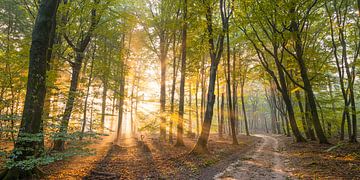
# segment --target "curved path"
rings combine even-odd
[[[216,175],[214,179],[220,180],[221,179],[225,180],[232,179],[259,179],[263,180],[272,179],[288,179],[289,175],[285,172],[278,150],[279,143],[277,139],[271,136],[257,134],[259,135],[254,135],[263,139],[261,144],[257,146],[255,150],[248,153],[244,158],[240,159],[236,162],[227,167],[226,170]]]

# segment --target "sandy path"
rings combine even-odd
[[[233,179],[287,179],[288,175],[284,170],[283,164],[281,160],[279,155],[278,150],[279,143],[277,139],[271,136],[265,135],[254,135],[263,139],[260,145],[253,151],[249,152],[244,158],[240,159],[236,162],[227,167],[226,170],[216,175],[213,179],[220,179],[224,180]]]

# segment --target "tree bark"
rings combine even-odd
[[[305,62],[303,58],[303,52],[302,41],[298,23],[296,22],[295,17],[295,9],[291,7],[290,13],[293,17],[291,21],[290,28],[291,32],[294,34],[295,40],[295,47],[296,59],[298,63],[300,70],[301,77],[304,85],[304,90],[306,91],[312,117],[316,133],[320,143],[324,143],[327,144],[329,143],[323,131],[319,118],[316,104],[315,100],[315,96],[313,90],[310,80],[308,76],[308,70],[306,66]]]
[[[179,110],[179,118],[177,126],[177,140],[175,146],[184,146],[183,136],[184,132],[183,128],[184,114],[184,110],[185,102],[184,104],[185,94],[185,88],[186,68],[186,52],[187,44],[186,46],[187,30],[187,0],[183,0],[183,15],[182,34],[182,42],[181,49],[182,53],[181,60],[181,72],[180,91]]]
[[[221,117],[222,119],[221,114],[222,116],[221,112],[222,114],[220,107],[220,86],[219,77],[217,77],[217,110],[218,126],[218,133],[219,137],[222,137],[222,126],[221,122],[222,124]]]
[[[197,75],[196,85],[195,100],[196,116],[196,130],[197,136],[199,136],[200,128],[199,117],[198,102],[198,95],[199,83],[199,79]]]
[[[97,10],[95,5],[91,11],[91,23],[87,32],[84,38],[75,45],[65,34],[64,37],[70,47],[72,48],[76,55],[75,62],[71,62],[72,72],[71,83],[65,108],[60,125],[60,129],[58,134],[54,142],[53,150],[58,151],[62,151],[66,148],[64,146],[65,144],[65,135],[67,134],[68,126],[77,93],[78,81],[83,61],[86,49],[91,40],[94,31],[99,22],[100,18],[97,14]],[[100,0],[93,0],[97,6],[100,2]]]
[[[208,87],[208,91],[206,108],[204,120],[202,128],[200,137],[199,137],[195,146],[191,152],[196,154],[201,153],[209,153],[207,146],[212,121],[213,113],[213,109],[215,101],[215,86],[218,66],[220,61],[223,50],[224,36],[225,33],[228,28],[229,17],[225,17],[223,13],[224,7],[224,0],[220,0],[220,9],[222,13],[222,24],[223,26],[222,31],[219,36],[216,45],[217,43],[216,49],[215,46],[213,36],[213,22],[212,18],[213,14],[212,9],[212,4],[209,2],[203,2],[206,6],[206,16],[208,35],[209,39],[208,40],[210,48],[209,51],[211,62],[210,70],[209,74],[210,74]]]
[[[123,114],[124,108],[125,90],[126,75],[125,72],[125,60],[123,57],[120,61],[119,72],[120,70],[119,77],[120,87],[119,87],[118,112],[118,120],[117,131],[116,142],[118,142],[120,137],[121,137],[122,133]],[[125,47],[125,35],[123,35],[122,38],[121,42],[122,44],[122,51]]]
[[[247,136],[250,136],[248,125],[246,111],[244,96],[244,90],[245,80],[241,81],[243,82],[240,82],[241,99],[242,104],[242,108],[243,114],[245,125],[245,131]]]
[[[78,82],[81,69],[82,63],[84,56],[82,52],[76,52],[76,57],[75,62],[72,66],[72,73],[70,89],[68,93],[68,98],[66,104],[65,110],[62,117],[59,134],[57,138],[59,138],[54,141],[54,145],[53,150],[58,151],[64,151],[65,149],[65,135],[67,134],[69,121],[73,108],[78,86]]]
[[[192,91],[191,84],[190,82],[189,84],[189,122],[188,126],[189,125],[188,129],[188,133],[189,137],[192,137],[192,133],[193,135],[192,130],[192,94],[191,89]]]
[[[107,101],[106,103],[107,99],[108,84],[108,80],[109,79],[105,78],[102,83],[103,83],[102,99],[101,110],[101,127],[104,132],[105,119],[106,111]]]
[[[176,33],[174,33],[173,38],[173,60],[172,69],[173,71],[171,93],[170,106],[170,110],[172,114],[170,121],[169,128],[169,142],[172,143],[173,143],[173,124],[174,118],[173,118],[175,111],[174,112],[175,102],[175,96],[176,84],[178,68],[177,63],[178,65],[176,54]]]
[[[46,94],[46,73],[48,68],[49,58],[52,52],[53,42],[56,26],[56,15],[59,4],[59,0],[41,0],[32,34],[32,39],[30,51],[30,59],[26,94],[20,128],[13,152],[17,154],[16,158],[13,160],[17,162],[25,161],[37,154],[38,142],[31,140],[25,140],[30,136],[40,136],[43,140],[43,135],[41,131],[42,118],[45,98]],[[32,178],[33,169],[27,170],[14,166],[1,175],[0,179],[27,179]]]
[[[166,40],[164,36],[165,36],[164,33],[166,32],[162,32],[162,35],[160,35],[160,55],[161,73],[161,77],[160,100],[160,139],[161,141],[165,141],[166,139],[166,115],[165,117],[166,109],[166,73],[167,65],[166,58],[167,54],[166,49]]]
[[[233,103],[232,99],[231,86],[231,75],[230,52],[230,44],[229,31],[228,28],[226,33],[227,47],[227,85],[228,109],[229,116],[230,122],[231,132],[232,138],[232,142],[234,145],[238,145],[237,137],[236,136],[235,121],[235,117]]]
[[[96,45],[94,45],[94,46],[90,67],[90,73],[88,81],[86,93],[85,97],[83,115],[83,122],[81,132],[84,133],[85,131],[87,119],[87,112],[88,100],[90,93],[90,89],[92,82],[93,73],[93,69],[95,57],[96,49]],[[80,136],[80,139],[82,139],[82,136]]]
[[[308,129],[309,129],[307,125],[305,114],[304,107],[303,107],[301,95],[299,91],[296,91],[295,94],[295,96],[298,102],[298,106],[301,114],[301,120],[305,134],[307,139],[310,139],[310,134]]]
[[[221,106],[220,115],[221,113],[220,117],[220,121],[219,132],[220,130],[219,134],[221,138],[223,136],[224,124],[224,113],[225,115],[224,108],[225,104],[224,101],[225,97],[224,99],[224,93],[222,93],[221,98]]]

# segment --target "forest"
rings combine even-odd
[[[0,180],[27,179],[248,179],[360,179],[360,146],[359,141],[360,73],[360,0],[0,0]]]

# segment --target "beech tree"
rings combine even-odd
[[[229,18],[231,17],[232,11],[225,13],[228,7],[226,7],[226,3],[224,3],[224,0],[220,0],[219,3],[222,25],[222,30],[219,35],[215,46],[213,27],[213,6],[211,2],[205,0],[202,2],[206,11],[206,17],[208,34],[209,50],[211,62],[210,71],[210,78],[208,88],[208,92],[206,108],[204,120],[202,127],[201,133],[194,148],[193,147],[192,153],[208,153],[207,144],[209,136],[212,119],[213,113],[213,109],[215,101],[215,85],[218,66],[222,55],[224,42],[225,34],[229,26]]]
[[[51,50],[53,45],[56,26],[56,15],[59,4],[59,1],[47,0],[41,0],[34,26],[32,36],[32,40],[30,52],[30,59],[27,90],[22,118],[19,133],[14,148],[13,153],[18,155],[12,160],[16,162],[31,160],[39,155],[39,142],[43,141],[43,135],[41,131],[42,117],[46,92],[46,74],[52,51]],[[37,167],[32,166],[28,167],[24,166],[20,163],[0,174],[0,179],[23,179],[32,178],[37,172]]]

